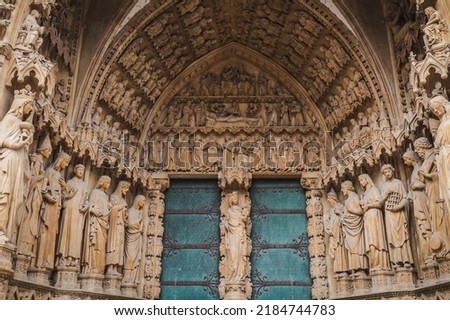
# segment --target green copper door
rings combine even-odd
[[[252,205],[251,215],[252,229],[251,277],[253,286],[252,299],[311,299],[311,282],[309,271],[308,240],[306,230],[305,195],[297,180],[255,180],[250,190]],[[220,191],[216,180],[172,180],[170,189],[166,192],[166,208],[164,218],[164,228],[161,285],[161,299],[219,299],[218,288],[219,281],[220,209]]]
[[[218,289],[219,277],[218,271],[220,256],[219,252],[220,236],[219,224],[220,214],[220,190],[217,184],[217,180],[172,180],[170,188],[166,191],[166,207],[164,219],[164,228],[161,285],[161,299],[219,299]]]
[[[252,249],[251,260],[252,270],[251,275],[253,287],[252,299],[311,299],[311,284],[308,248],[307,225],[305,193],[298,180],[258,180],[254,179],[250,192],[252,204],[251,216],[252,224]]]

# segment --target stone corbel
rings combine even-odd
[[[322,190],[323,186],[322,178],[318,172],[305,172],[301,179],[301,186],[307,190],[306,195],[306,201],[307,205],[306,209],[308,220],[308,224],[307,228],[309,240],[310,268],[310,272],[313,283],[312,290],[312,299],[327,299],[329,296],[327,273],[325,238],[325,231],[323,221],[323,204],[322,202],[323,194]]]
[[[164,228],[163,225],[163,219],[165,208],[165,197],[164,192],[169,188],[170,182],[169,176],[167,174],[159,173],[150,176],[147,182],[147,191],[146,195],[148,199],[149,203],[146,238],[144,238],[144,245],[146,246],[144,264],[144,280],[143,295],[144,299],[158,299],[160,295],[160,279],[162,268],[162,264],[161,260],[163,248],[163,243],[162,241]]]
[[[248,190],[251,185],[252,175],[245,170],[233,168],[219,173],[219,186],[222,190],[221,203],[221,220],[220,224],[221,238],[220,250],[221,258],[219,269],[220,273],[219,295],[221,299],[250,299],[252,291],[250,257],[252,247],[250,238],[251,228],[250,212],[251,208],[251,203]]]

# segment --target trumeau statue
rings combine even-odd
[[[245,241],[246,237],[246,233],[245,218],[243,214],[243,209],[239,204],[238,192],[234,191],[228,195],[228,200],[229,206],[223,222],[223,226],[225,233],[225,247],[227,254],[227,269],[226,278],[228,281],[237,283],[245,279],[246,275],[245,253],[246,247]]]
[[[395,170],[389,163],[380,168],[385,179],[380,200],[380,204],[384,204],[387,239],[389,244],[391,264],[395,268],[402,267],[409,268],[412,266],[413,262],[410,244],[408,224],[408,217],[406,209],[407,199],[407,192],[401,180],[394,178]]]
[[[353,183],[347,180],[341,184],[341,190],[346,199],[344,205],[344,210],[342,218],[343,222],[344,239],[346,247],[349,253],[349,272],[357,276],[365,276],[365,270],[368,268],[367,259],[365,255],[366,250],[365,246],[364,237],[363,215],[364,213],[360,205],[360,201],[359,196],[355,193]]]
[[[67,185],[61,172],[68,166],[70,160],[70,156],[62,151],[53,164],[46,170],[45,174],[46,184],[43,190],[43,201],[41,207],[40,217],[39,236],[37,246],[36,267],[41,268],[52,269],[55,264],[55,252],[57,236],[59,225],[59,218],[64,194],[67,190]]]
[[[410,178],[410,188],[412,195],[413,207],[418,245],[419,247],[419,254],[420,262],[425,264],[434,262],[431,254],[430,245],[430,238],[432,234],[431,221],[431,214],[429,206],[429,199],[426,192],[426,184],[425,179],[421,173],[420,175],[420,170],[422,163],[417,153],[409,149],[403,156],[404,163],[408,166],[414,167]]]
[[[128,210],[126,201],[124,197],[127,193],[129,191],[130,183],[125,181],[120,181],[116,189],[110,198],[111,210],[109,217],[109,227],[106,250],[106,258],[107,274],[119,274],[124,263],[124,258],[123,254],[124,250],[125,234],[125,226],[128,214]]]
[[[390,264],[388,252],[388,247],[386,239],[386,235],[383,216],[380,206],[378,204],[378,200],[380,197],[380,193],[374,184],[370,176],[366,174],[362,174],[358,178],[361,186],[364,192],[362,196],[361,205],[364,212],[364,235],[367,257],[368,257],[370,272],[379,271],[386,271],[390,270]]]
[[[124,272],[123,283],[136,283],[140,262],[142,257],[143,229],[143,210],[146,200],[145,196],[139,194],[135,199],[133,205],[129,210],[125,235]]]
[[[75,176],[67,182],[68,189],[64,198],[64,207],[61,219],[61,229],[59,233],[59,237],[57,253],[58,258],[57,265],[68,267],[79,267],[80,265],[82,240],[83,236],[83,230],[87,211],[89,207],[88,201],[87,187],[85,182],[83,179],[85,169],[84,165],[79,164],[74,167]]]
[[[92,190],[89,197],[89,216],[86,220],[85,232],[83,250],[83,273],[103,274],[105,270],[106,254],[106,245],[109,225],[108,224],[111,205],[110,206],[109,198],[106,192],[110,186],[111,178],[107,176],[101,176],[95,189]]]
[[[349,270],[348,263],[348,252],[345,246],[344,239],[344,235],[342,227],[342,217],[344,209],[344,205],[338,201],[337,195],[332,189],[327,196],[328,201],[332,207],[327,215],[323,215],[325,219],[324,224],[325,230],[330,237],[329,244],[329,248],[328,252],[333,260],[333,270],[337,277],[344,277],[348,275],[347,272]]]
[[[17,235],[18,223],[16,215],[20,207],[25,201],[26,194],[25,187],[28,183],[29,175],[27,150],[33,139],[34,126],[25,119],[31,118],[34,110],[34,104],[33,97],[25,90],[15,92],[15,98],[8,113],[5,116],[0,123],[0,243],[8,241],[15,243]]]
[[[43,200],[42,191],[47,183],[45,179],[45,171],[44,164],[45,160],[49,158],[52,153],[52,147],[49,136],[47,135],[42,142],[35,153],[30,156],[30,167],[31,175],[26,203],[26,214],[20,226],[18,238],[18,253],[27,256],[31,256],[33,253],[33,247],[38,237],[39,225],[39,220],[41,205]]]

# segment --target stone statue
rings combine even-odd
[[[70,161],[70,156],[64,152],[60,152],[57,158],[51,166],[46,170],[45,174],[46,184],[43,190],[43,200],[40,215],[39,238],[37,244],[36,268],[53,269],[55,262],[55,247],[59,224],[59,219],[63,198],[63,194],[67,189],[67,185],[61,172],[67,167]]]
[[[130,183],[125,181],[120,181],[116,189],[110,198],[111,210],[109,217],[109,227],[106,250],[106,258],[107,274],[115,275],[120,274],[120,270],[123,266],[123,259],[125,236],[125,226],[128,214],[126,199],[124,198],[128,191],[129,191]]]
[[[423,29],[425,35],[424,40],[428,50],[430,50],[442,44],[446,44],[442,37],[442,33],[446,32],[448,28],[446,21],[441,18],[441,14],[434,8],[430,6],[425,9],[425,14],[427,17],[427,22]]]
[[[394,178],[395,169],[390,164],[386,164],[381,169],[385,179],[382,190],[382,194],[379,203],[384,204],[387,239],[389,244],[390,259],[394,269],[400,267],[411,268],[413,263],[408,230],[408,218],[406,209],[407,199],[407,192],[401,180]]]
[[[431,221],[431,215],[429,205],[429,199],[426,192],[426,184],[425,179],[421,173],[420,175],[420,170],[422,163],[417,153],[411,150],[409,150],[403,154],[404,163],[408,166],[414,167],[410,177],[410,188],[412,195],[413,207],[419,252],[420,261],[426,264],[433,263],[433,259],[430,248],[430,238],[432,234]]]
[[[365,249],[364,235],[363,216],[364,213],[360,205],[360,201],[359,196],[355,193],[353,183],[347,180],[341,184],[341,190],[346,199],[344,205],[342,220],[343,231],[345,236],[344,241],[349,254],[349,273],[356,276],[365,276],[365,271],[368,267],[367,259],[365,256],[366,247]]]
[[[42,44],[43,42],[42,36],[45,30],[45,27],[40,26],[39,22],[41,15],[38,10],[33,9],[27,16],[22,24],[21,29],[19,32],[19,37],[17,41],[18,46],[20,49],[32,52],[37,52]]]
[[[428,203],[431,217],[431,221],[432,235],[430,239],[430,246],[433,251],[437,252],[442,250],[449,251],[450,240],[448,234],[449,227],[447,222],[445,210],[446,206],[441,206],[440,183],[440,176],[437,165],[438,159],[437,152],[427,138],[422,137],[415,140],[413,145],[416,152],[422,161],[423,161],[419,171],[420,176],[424,177],[426,188],[425,190],[429,201]]]
[[[228,263],[226,264],[228,271],[226,276],[229,281],[238,282],[244,280],[246,276],[245,271],[245,264],[244,257],[246,256],[245,249],[246,230],[243,213],[243,208],[239,205],[238,192],[234,191],[228,195],[228,200],[229,206],[227,211],[227,215],[224,217],[223,226],[225,233],[225,247],[227,255],[227,259]]]
[[[135,283],[137,279],[137,275],[142,255],[143,215],[143,209],[146,199],[143,195],[138,195],[135,199],[133,205],[129,210],[125,238],[125,253],[124,257],[125,261],[123,283]]]
[[[20,207],[25,201],[27,195],[24,191],[29,179],[27,148],[31,144],[33,137],[34,127],[31,123],[26,121],[28,116],[32,117],[34,109],[33,97],[27,91],[16,91],[14,100],[9,111],[5,116],[0,123],[0,243],[8,241],[15,243],[17,235],[18,221],[16,215]]]
[[[83,179],[85,168],[83,164],[79,164],[74,167],[75,176],[67,182],[68,189],[64,198],[64,207],[61,220],[61,230],[59,236],[57,254],[58,258],[57,265],[68,267],[79,267],[80,265],[82,240],[83,236],[83,230],[85,223],[86,214],[89,207],[88,201],[87,187],[85,182]]]
[[[29,185],[29,190],[26,202],[26,214],[20,226],[18,238],[18,253],[22,255],[29,256],[33,255],[33,247],[38,237],[39,221],[40,210],[43,199],[42,192],[47,183],[44,178],[45,174],[44,162],[52,153],[52,148],[49,136],[47,135],[42,142],[35,153],[30,156],[30,167],[31,177]]]
[[[344,209],[344,205],[338,201],[337,194],[332,190],[327,194],[327,199],[331,206],[332,207],[325,217],[325,223],[324,221],[325,230],[330,237],[329,240],[329,253],[333,261],[333,270],[337,278],[348,276],[347,271],[349,270],[348,261],[348,253],[344,241],[344,235],[342,227],[342,217]]]
[[[441,197],[443,197],[447,207],[447,212],[450,212],[450,170],[448,166],[448,163],[450,159],[450,102],[443,96],[435,96],[429,102],[429,109],[441,120],[437,129],[434,143],[436,148],[440,151],[436,159],[436,163],[439,174],[439,184]]]
[[[378,203],[378,199],[380,198],[380,193],[374,184],[370,176],[366,174],[362,174],[358,178],[361,186],[364,192],[361,201],[361,205],[364,212],[364,235],[367,257],[368,257],[370,272],[379,271],[388,271],[391,269],[386,238],[386,234],[381,207]]]
[[[99,128],[102,122],[103,117],[102,112],[103,114],[103,108],[101,107],[97,107],[95,110],[95,111],[92,116],[92,124],[96,129]]]
[[[83,273],[88,273],[103,274],[105,270],[107,233],[109,228],[108,223],[111,205],[110,205],[108,196],[106,192],[110,186],[111,178],[107,176],[101,176],[95,189],[90,192],[89,199],[89,216],[86,220],[85,232],[83,250]]]

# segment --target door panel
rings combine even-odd
[[[307,219],[305,209],[305,193],[297,180],[254,180],[250,192],[252,203],[251,217],[252,221],[252,253],[251,257],[253,290],[252,299],[311,299],[311,280],[309,270],[308,239],[307,234]]]
[[[220,256],[219,252],[220,234],[219,226],[220,210],[220,191],[217,185],[217,180],[173,180],[170,187],[166,193],[166,207],[164,219],[163,255],[162,260],[163,269],[161,279],[161,299],[219,299],[218,286],[219,280],[218,269]]]

